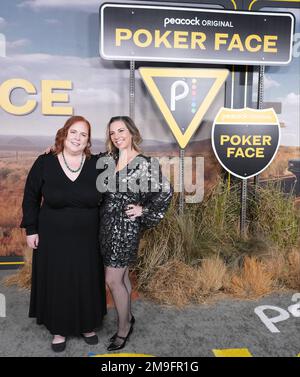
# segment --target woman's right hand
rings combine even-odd
[[[37,249],[39,242],[39,238],[38,234],[34,234],[32,235],[28,235],[26,238],[28,247],[33,249]]]

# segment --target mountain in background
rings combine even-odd
[[[19,151],[17,152],[25,151],[42,152],[47,148],[54,144],[54,140],[52,136],[18,136],[0,135],[0,151]],[[151,153],[166,154],[172,156],[178,156],[180,148],[176,142],[164,142],[159,140],[149,139],[143,141],[141,145],[142,149],[145,153]],[[191,141],[186,148],[184,152],[188,155],[191,155],[207,153],[208,151],[212,151],[210,138],[205,140],[197,141]],[[105,144],[104,140],[98,139],[93,139],[92,144],[92,149],[93,153],[98,153],[105,150]]]
[[[17,136],[10,139],[8,140],[6,144],[9,146],[13,146],[22,147],[22,146],[31,147],[35,145],[27,138],[19,136]]]

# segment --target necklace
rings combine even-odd
[[[66,160],[63,151],[62,153],[63,159],[66,167],[68,170],[74,173],[78,172],[79,171],[80,171],[83,165],[84,159],[84,154],[82,154],[81,161],[80,165],[78,169],[71,169],[68,164]]]

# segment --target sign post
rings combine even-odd
[[[258,182],[258,174],[270,164],[277,151],[279,144],[279,125],[277,117],[273,109],[268,109],[266,114],[262,111],[264,69],[265,65],[288,65],[292,58],[293,35],[295,22],[293,14],[285,13],[234,11],[163,5],[105,3],[100,8],[100,43],[99,50],[102,58],[110,60],[130,60],[130,114],[134,119],[134,61],[197,63],[243,65],[260,65],[259,76],[258,109],[253,112],[245,106],[240,113],[232,113],[229,122],[218,123],[220,119],[230,109],[221,109],[223,113],[219,112],[214,125],[212,138],[215,154],[224,168],[234,175],[242,179],[242,190],[241,233],[245,231],[247,190],[247,179],[254,176],[256,186]],[[140,73],[154,100],[157,104],[180,147],[180,211],[183,211],[184,195],[184,155],[185,147],[200,124],[205,114],[227,76],[223,73],[212,85],[206,82],[206,92],[202,93],[202,97],[193,90],[193,85],[199,79],[198,72],[206,70],[195,70],[167,68],[141,68]],[[221,141],[217,139],[221,130],[227,138]],[[189,101],[193,101],[192,115],[186,110],[191,106]],[[194,98],[189,98],[191,94],[196,93]],[[216,79],[213,75],[205,78]]]
[[[130,70],[129,97],[129,113],[130,117],[134,120],[135,116],[135,61],[131,60],[130,63]]]
[[[184,155],[186,146],[200,125],[207,111],[224,84],[229,73],[228,69],[196,69],[174,68],[153,68],[141,67],[139,71],[150,93],[163,115],[166,122],[170,128],[180,148],[179,153],[180,157],[179,162],[179,186],[180,190],[179,205],[179,210],[182,214],[184,207],[185,196],[184,189]]]
[[[263,65],[259,67],[259,71],[258,88],[258,96],[257,107],[260,111],[261,110],[263,106],[264,88],[264,81],[265,65],[264,67]],[[256,190],[256,189],[259,184],[259,174],[257,174],[254,178],[254,182],[255,192]]]
[[[240,231],[242,236],[245,236],[246,224],[247,194],[247,179],[254,177],[263,171],[270,165],[278,150],[280,142],[280,125],[276,114],[273,108],[261,110],[247,108],[241,109],[234,109],[222,108],[216,117],[212,129],[212,134],[211,139],[214,152],[218,160],[225,170],[237,177],[242,179]]]

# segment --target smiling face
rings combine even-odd
[[[69,129],[68,130],[67,136],[64,142],[64,148],[68,150],[71,153],[77,154],[82,153],[86,147],[88,143],[89,136],[88,129],[88,125],[83,121],[78,121],[71,125]]]
[[[118,120],[111,123],[109,127],[109,134],[111,141],[116,148],[120,150],[125,150],[129,148],[131,148],[132,142],[132,136],[130,132],[126,126],[123,121]]]

